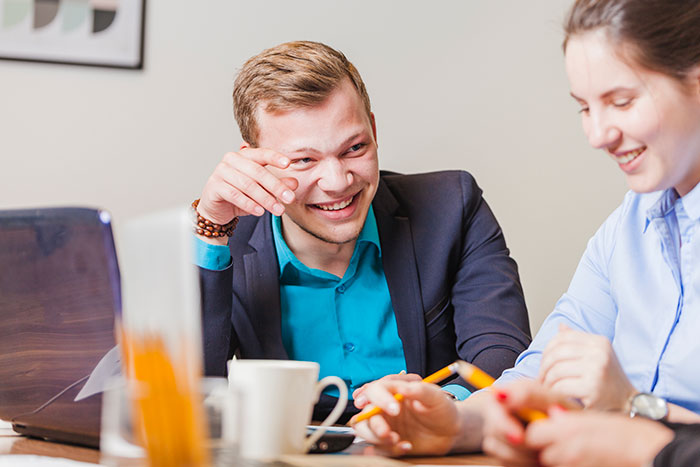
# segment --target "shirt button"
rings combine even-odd
[[[346,352],[353,352],[355,349],[355,345],[352,343],[345,343],[343,347]]]
[[[345,285],[341,285],[336,288],[337,292],[343,294],[346,290],[346,289]]]

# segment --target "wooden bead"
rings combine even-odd
[[[212,237],[216,238],[225,236],[230,237],[232,236],[235,228],[239,221],[239,217],[235,217],[225,225],[215,223],[201,216],[197,210],[200,199],[195,199],[191,205],[196,218],[194,228],[195,233],[208,237]]]

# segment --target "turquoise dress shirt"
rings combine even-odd
[[[381,250],[374,212],[370,207],[365,224],[359,235],[348,267],[342,278],[318,269],[309,268],[295,257],[282,236],[281,219],[273,215],[272,222],[273,235],[279,266],[282,340],[289,357],[295,360],[314,361],[320,364],[320,378],[330,375],[340,376],[347,385],[350,393],[364,384],[388,374],[394,374],[406,369],[405,359],[381,259]],[[326,393],[336,396],[338,391],[334,388]]]
[[[519,356],[513,369],[505,371],[498,383],[521,377],[535,377],[538,373],[542,351],[557,331],[560,322],[572,328],[604,336],[611,340],[613,348],[629,380],[637,390],[651,393],[700,414],[700,372],[697,364],[700,353],[700,237],[695,241],[700,229],[700,186],[696,186],[690,193],[680,198],[674,189],[645,194],[630,192],[589,242],[568,290],[557,303],[553,312],[545,321],[529,348]]]

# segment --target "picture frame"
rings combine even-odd
[[[146,0],[0,0],[0,59],[133,69],[143,69]]]

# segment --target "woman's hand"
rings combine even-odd
[[[662,424],[641,418],[630,419],[621,415],[593,411],[577,412],[568,412],[553,407],[549,412],[549,418],[532,423],[527,428],[524,444],[529,448],[540,451],[539,461],[542,466],[597,467],[609,466],[620,467],[650,465],[660,450],[673,439],[673,432]]]
[[[560,405],[574,409],[577,405],[564,396],[548,390],[535,381],[531,380],[520,380],[506,386],[491,388],[487,393],[488,397],[484,404],[483,441],[482,445],[484,452],[495,457],[507,467],[538,465],[538,452],[524,443],[525,437],[525,425],[519,414],[524,409],[532,409],[546,412],[548,408],[554,405]]]
[[[538,379],[546,388],[581,400],[586,407],[602,410],[626,410],[629,399],[637,392],[624,373],[608,339],[604,337],[573,330],[564,325],[560,325],[560,332],[549,343],[543,352]]]

